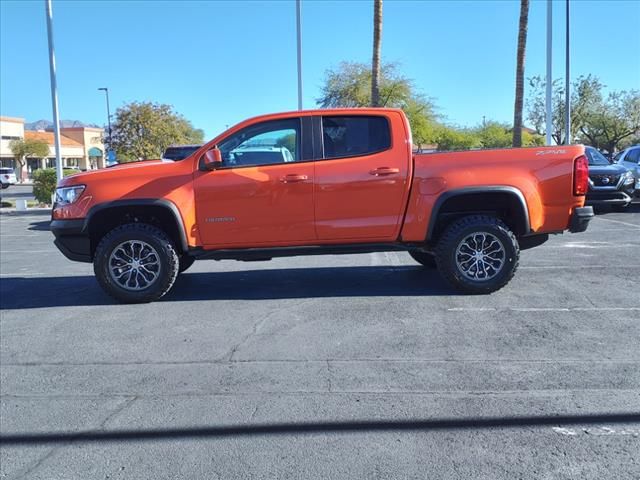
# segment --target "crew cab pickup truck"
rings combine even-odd
[[[413,154],[410,125],[401,110],[376,108],[299,111],[256,117],[236,125],[178,162],[146,161],[68,176],[58,183],[51,225],[57,247],[71,260],[93,263],[97,280],[107,293],[125,303],[154,301],[169,291],[177,277],[197,259],[262,261],[284,256],[326,254],[345,254],[403,250],[427,268],[436,268],[453,287],[470,294],[491,293],[507,284],[516,271],[521,250],[542,244],[553,233],[584,231],[593,215],[592,207],[583,207],[588,186],[588,163],[583,145],[423,154]]]

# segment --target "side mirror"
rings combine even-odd
[[[206,152],[204,156],[204,167],[208,170],[214,170],[221,167],[223,162],[222,163],[222,158],[220,150],[216,146]]]

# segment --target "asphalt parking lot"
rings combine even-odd
[[[4,201],[20,199],[35,200],[33,193],[33,187],[30,185],[13,185],[6,189],[0,190],[0,200]]]
[[[0,449],[0,478],[59,479],[295,478],[640,479],[640,203],[627,212],[599,215],[584,234],[555,236],[542,247],[523,252],[516,278],[504,289],[489,296],[460,296],[443,284],[436,273],[419,267],[404,253],[294,258],[255,263],[201,261],[184,274],[164,300],[148,305],[118,306],[99,289],[90,265],[69,262],[53,247],[47,215],[0,216],[0,317],[1,429],[4,436],[34,434]]]

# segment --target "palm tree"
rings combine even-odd
[[[379,90],[380,84],[380,63],[381,45],[382,23],[382,0],[374,0],[374,26],[373,47],[372,70],[371,93],[371,104],[374,108],[380,106],[380,94]]]
[[[513,138],[512,143],[513,147],[522,147],[522,129],[523,107],[524,83],[524,70],[527,32],[528,22],[529,0],[521,0],[518,36],[516,76],[515,102],[514,111]]]

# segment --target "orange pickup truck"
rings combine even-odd
[[[401,109],[338,109],[289,112],[258,117],[239,123],[180,161],[143,161],[65,177],[58,185],[51,225],[57,247],[70,260],[92,262],[97,279],[108,294],[123,302],[149,302],[164,296],[179,275],[197,259],[260,261],[282,256],[362,253],[403,250],[427,268],[438,268],[442,276],[457,289],[473,294],[494,292],[508,283],[517,268],[520,250],[540,245],[553,233],[584,231],[593,216],[592,207],[583,207],[588,186],[588,164],[582,145],[424,154],[413,154],[410,125]]]

